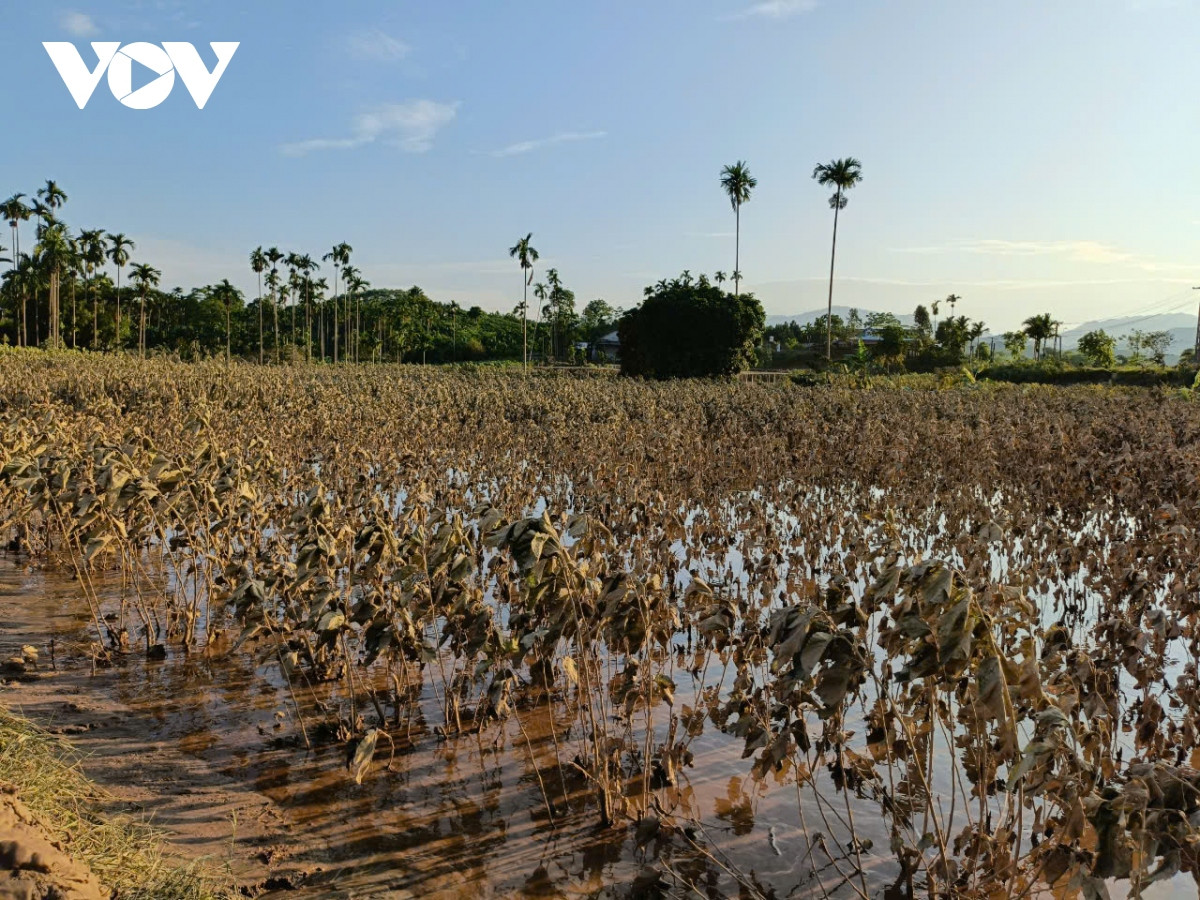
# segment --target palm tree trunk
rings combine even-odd
[[[279,319],[278,318],[278,306],[277,299],[273,299],[272,303],[273,309],[274,329],[275,361],[278,366],[280,362]]]
[[[114,338],[114,348],[120,350],[120,331],[121,323],[120,300],[120,293],[121,275],[122,267],[118,266],[118,273],[116,299],[115,320],[116,332]]]
[[[89,286],[92,298],[93,308],[93,343],[91,348],[94,352],[99,347],[98,338],[98,297],[94,281],[94,277],[89,277]]]
[[[836,194],[835,207],[835,217],[831,255],[830,279],[828,295],[826,328],[827,334],[827,361],[832,361],[832,332],[831,328],[832,310],[832,301],[835,263],[838,220],[841,203],[841,189],[840,186]]]
[[[528,280],[525,276],[524,269],[522,269],[523,285],[523,302],[522,306],[523,326],[523,373],[527,375],[528,371],[528,350],[527,327],[527,306]]]
[[[77,349],[77,316],[76,289],[75,278],[72,276],[71,287],[72,313],[72,350]]]
[[[310,307],[311,297],[311,288],[306,284],[305,303],[306,346],[306,360],[310,365],[312,360],[311,354],[312,334],[312,328]]]
[[[736,204],[735,209],[735,297],[740,296],[740,204]]]
[[[258,275],[259,337],[259,364],[262,365],[264,361],[264,326],[263,309],[262,286],[262,278],[261,271]],[[261,254],[255,258],[261,260]]]

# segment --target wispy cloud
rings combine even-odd
[[[1102,242],[1082,240],[1044,241],[1017,241],[996,239],[954,241],[943,245],[920,247],[898,248],[898,252],[923,254],[956,252],[983,255],[1006,256],[1058,256],[1075,262],[1108,263],[1132,262],[1135,258],[1132,254]]]
[[[810,12],[818,6],[817,0],[763,0],[725,18],[732,19],[765,18],[779,20]]]
[[[388,34],[379,29],[368,29],[355,32],[346,37],[345,45],[350,55],[357,60],[383,62],[392,62],[402,60],[410,54],[411,48],[407,43]]]
[[[532,152],[550,146],[563,143],[601,139],[607,136],[607,131],[593,131],[591,132],[563,132],[547,138],[518,142],[497,150],[487,151],[487,155],[494,157],[508,157]]]
[[[1034,241],[1018,241],[997,239],[958,240],[942,245],[919,247],[896,248],[895,252],[922,254],[962,253],[982,255],[1017,257],[1054,257],[1068,262],[1107,265],[1123,265],[1154,273],[1194,271],[1194,266],[1152,260],[1103,242],[1086,240]]]
[[[413,153],[422,153],[429,150],[437,133],[456,118],[459,102],[445,103],[428,100],[418,100],[405,103],[384,105],[358,115],[353,121],[353,128],[350,136],[338,138],[317,138],[281,145],[281,151],[287,156],[303,156],[314,151],[329,150],[348,150],[379,142]]]
[[[60,17],[60,25],[67,31],[74,36],[82,38],[96,35],[99,30],[94,21],[89,15],[75,11],[64,11]]]

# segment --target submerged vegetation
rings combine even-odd
[[[1200,575],[1194,565],[1200,516],[1200,417],[1191,392],[1001,386],[806,389],[791,384],[659,383],[394,367],[277,369],[12,351],[0,355],[0,522],[14,549],[75,572],[93,621],[92,659],[101,667],[182,652],[247,656],[289,685],[291,747],[344,746],[350,781],[388,780],[391,760],[448,741],[490,742],[509,732],[530,766],[526,800],[546,841],[568,820],[586,816],[628,837],[645,866],[634,891],[871,896],[886,888],[926,897],[1024,897],[1049,885],[1097,896],[1117,879],[1133,890],[1196,867],[1200,774],[1193,766],[1200,709]],[[803,879],[771,884],[721,839],[702,801],[708,765],[739,766],[746,792],[723,802],[735,835],[754,828],[751,810],[766,793],[791,799],[764,841],[801,861]],[[551,736],[555,765],[536,765],[527,728],[538,719]],[[119,602],[103,600],[93,581],[111,571],[127,586]]]

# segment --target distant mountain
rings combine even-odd
[[[1132,316],[1090,321],[1064,332],[1062,336],[1065,350],[1074,348],[1082,336],[1091,331],[1102,330],[1118,340],[1118,353],[1128,352],[1128,348],[1123,339],[1137,330],[1145,332],[1166,331],[1172,338],[1167,358],[1175,358],[1184,350],[1195,345],[1197,316],[1177,313],[1150,316]]]

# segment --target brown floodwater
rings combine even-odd
[[[446,736],[430,723],[442,721],[439,699],[428,679],[398,727],[390,728],[395,751],[384,739],[361,786],[348,776],[345,743],[327,740],[306,749],[296,703],[276,664],[215,635],[204,652],[185,653],[172,647],[161,661],[133,652],[114,667],[94,668],[89,649],[97,634],[87,603],[71,576],[0,555],[0,656],[6,658],[28,643],[41,651],[39,674],[0,689],[0,702],[68,735],[86,756],[85,771],[118,797],[117,807],[142,814],[168,831],[183,852],[225,866],[250,893],[270,898],[639,896],[647,868],[656,867],[704,897],[855,897],[845,821],[853,816],[868,894],[889,898],[898,873],[876,803],[838,793],[818,774],[826,804],[797,789],[788,772],[756,784],[739,742],[710,727],[692,744],[695,760],[663,798],[692,832],[661,835],[639,847],[633,828],[604,828],[587,786],[559,765],[559,751],[576,722],[562,703],[519,706],[515,716],[478,734]],[[1190,875],[1144,892],[1147,897],[1197,897]],[[308,731],[316,738],[319,694],[299,699]],[[103,601],[120,603],[120,580],[96,583]],[[682,678],[676,704],[689,701],[689,685]],[[555,813],[548,814],[542,785]]]

